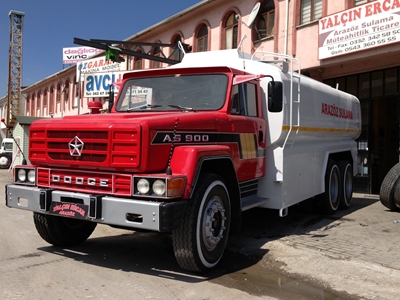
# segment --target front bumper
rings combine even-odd
[[[89,221],[128,228],[164,232],[171,231],[179,226],[187,201],[161,202],[154,202],[136,199],[112,197],[108,196],[79,193],[18,185],[12,184],[6,185],[6,206],[12,208],[18,208],[44,214],[50,214],[49,210],[51,206],[52,202],[66,203],[70,202],[77,203],[82,203],[88,207],[88,213],[86,219]]]

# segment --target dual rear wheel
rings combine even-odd
[[[352,165],[348,161],[344,160],[337,162],[334,160],[330,159],[327,166],[325,177],[325,192],[321,194],[316,197],[317,205],[319,211],[324,214],[333,214],[339,209],[346,209],[350,207],[352,198],[353,190],[353,184]]]

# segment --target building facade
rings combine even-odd
[[[176,44],[180,41],[188,46],[187,50],[192,52],[236,48],[252,54],[259,50],[284,54],[297,58],[301,64],[298,68],[305,75],[357,96],[361,100],[363,122],[361,136],[358,140],[359,156],[358,167],[359,171],[355,181],[355,192],[379,193],[380,184],[390,168],[399,161],[400,53],[400,0],[245,0],[204,0],[169,18],[127,38],[125,41],[168,44]],[[89,113],[88,102],[93,101],[101,101],[105,110],[108,105],[106,97],[85,97],[85,82],[80,80],[76,66],[71,66],[24,89],[23,96],[25,115],[37,117],[61,117],[66,115],[83,114]],[[127,70],[168,67],[167,64],[134,56],[125,57]],[[134,48],[137,52],[160,56],[165,52],[172,58],[178,57],[178,52],[158,47],[145,46]],[[260,2],[258,12],[252,9]],[[254,14],[255,20],[250,26],[249,22]]]

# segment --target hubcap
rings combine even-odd
[[[222,201],[219,197],[214,196],[208,203],[205,209],[203,217],[202,236],[203,242],[205,246],[208,251],[212,251],[223,237],[223,233],[226,228],[225,225],[226,216]]]
[[[8,164],[9,159],[7,157],[3,156],[1,157],[0,158],[0,165],[4,166]]]

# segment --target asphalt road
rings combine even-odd
[[[182,271],[174,259],[171,237],[167,234],[132,232],[99,225],[89,239],[81,245],[68,248],[53,247],[41,239],[35,230],[31,212],[8,208],[0,204],[0,299],[230,299],[397,299],[399,294],[400,270],[400,254],[397,250],[400,244],[400,214],[386,210],[374,196],[357,195],[350,210],[340,212],[333,217],[321,217],[306,205],[290,210],[287,218],[279,218],[276,211],[256,210],[246,212],[243,217],[242,235],[231,238],[228,248],[218,268],[203,276]],[[0,194],[4,196],[4,184],[11,181],[11,175],[5,170],[0,170]]]

